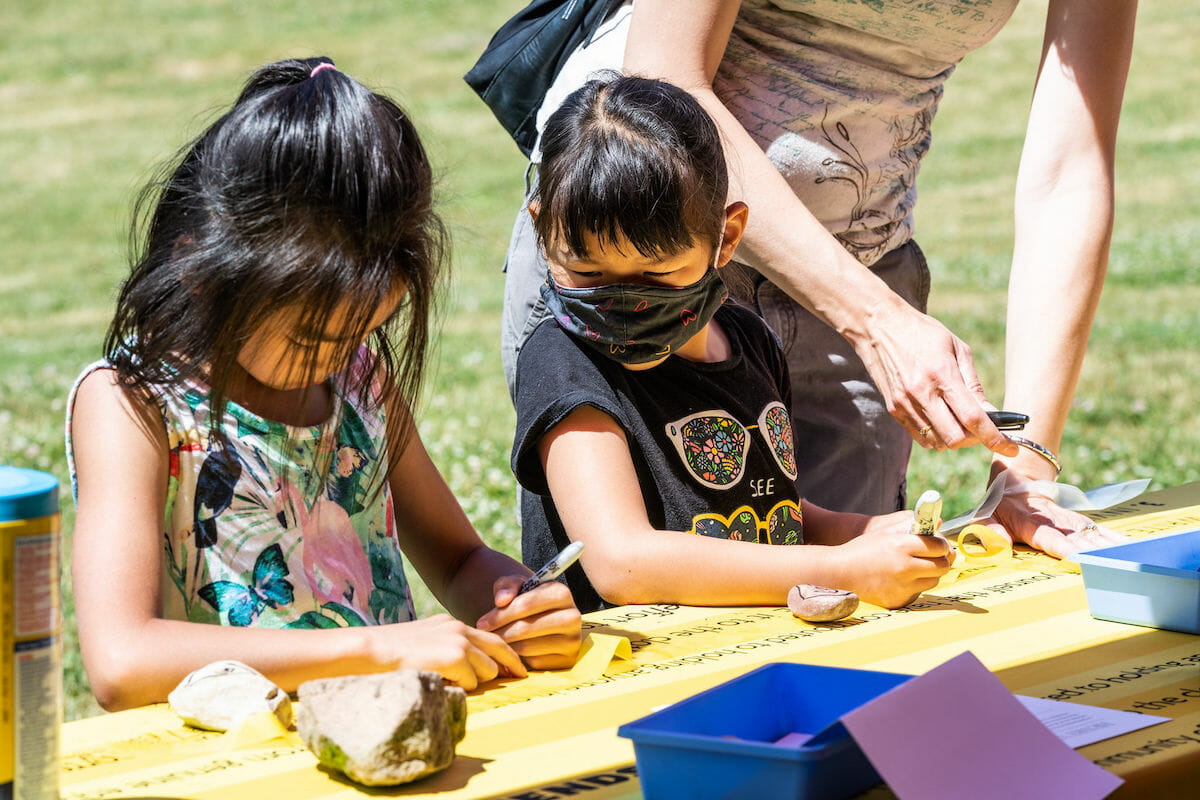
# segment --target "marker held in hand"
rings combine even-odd
[[[917,535],[930,536],[936,535],[942,522],[941,516],[942,500],[940,493],[935,490],[928,490],[921,495],[916,504],[912,529],[912,533]]]
[[[547,563],[525,581],[518,590],[518,595],[528,592],[541,584],[555,579],[574,563],[579,557],[583,548],[583,542],[572,542],[556,555],[551,561]]]

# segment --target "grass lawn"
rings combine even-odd
[[[133,196],[155,167],[215,117],[255,66],[285,56],[326,54],[361,81],[397,96],[420,128],[441,176],[441,208],[454,237],[452,293],[446,302],[438,360],[420,426],[429,449],[487,541],[516,554],[519,540],[508,454],[514,420],[500,369],[498,345],[502,261],[511,221],[521,199],[523,159],[461,78],[497,26],[522,4],[520,0],[437,2],[274,0],[95,0],[89,3],[14,1],[0,5],[0,339],[0,462],[46,470],[67,481],[61,423],[67,389],[82,366],[97,357],[117,285],[125,274],[127,224]],[[1154,489],[1200,479],[1200,348],[1200,218],[1200,110],[1193,97],[1200,80],[1200,11],[1188,0],[1143,2],[1119,143],[1117,218],[1109,277],[1062,452],[1063,480],[1087,486],[1133,477],[1152,477]],[[934,270],[932,312],[972,345],[986,387],[1001,401],[1005,290],[1012,235],[1011,199],[1029,93],[1037,63],[1045,2],[1025,2],[996,41],[964,62],[951,82],[934,128],[934,145],[921,174],[917,233]],[[914,490],[938,486],[947,498],[947,516],[965,509],[986,478],[985,453],[936,454],[917,450],[908,477]],[[74,506],[63,497],[65,665],[68,717],[95,714],[75,643],[68,557]],[[424,591],[418,604],[426,613],[437,606]]]

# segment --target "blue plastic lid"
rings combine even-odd
[[[53,475],[35,470],[0,465],[0,523],[48,516],[58,513],[58,481]]]

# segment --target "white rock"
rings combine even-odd
[[[168,696],[170,708],[188,724],[200,728],[218,731],[229,730],[250,715],[264,711],[272,712],[286,729],[290,727],[294,718],[289,695],[256,670],[241,662],[226,660],[211,663],[189,674]]]
[[[298,687],[299,708],[296,722],[300,736],[322,764],[345,773],[350,779],[365,785],[394,785],[412,781],[450,766],[455,756],[455,746],[465,735],[467,709],[465,692],[461,688],[445,686],[439,673],[409,669],[377,674],[348,676],[308,681]]]

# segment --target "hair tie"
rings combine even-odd
[[[323,70],[328,69],[337,69],[335,65],[331,62],[321,62],[312,69],[310,73],[310,78],[314,77]]]

